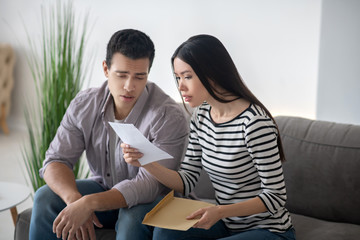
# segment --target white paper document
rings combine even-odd
[[[123,142],[131,146],[130,147],[138,149],[138,151],[144,154],[142,158],[139,159],[139,164],[144,165],[159,160],[173,158],[173,157],[164,151],[154,145],[146,138],[144,136],[133,124],[126,124],[111,122],[109,122],[110,125]]]

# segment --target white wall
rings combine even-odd
[[[101,63],[105,56],[105,50],[108,40],[115,31],[125,28],[135,28],[143,31],[149,35],[155,43],[156,53],[154,64],[149,79],[155,82],[164,90],[176,100],[181,101],[172,77],[170,66],[170,58],[176,47],[191,36],[196,34],[205,33],[214,35],[222,41],[232,56],[244,80],[249,87],[268,108],[275,115],[284,114],[315,118],[316,108],[317,77],[320,28],[321,0],[229,0],[225,1],[215,0],[188,0],[178,1],[154,0],[150,1],[144,0],[123,1],[117,0],[73,0],[77,14],[84,15],[86,10],[90,10],[90,22],[93,26],[92,33],[88,42],[88,46],[95,55],[95,61],[93,73],[86,86],[99,86],[105,79],[102,72]],[[41,25],[40,10],[42,3],[51,2],[47,0],[0,0],[0,42],[9,42],[13,44],[17,54],[17,62],[15,70],[15,88],[13,94],[13,108],[11,114],[12,122],[17,123],[22,118],[25,97],[31,98],[34,94],[31,76],[24,57],[24,53],[29,51],[24,32],[23,19],[32,38],[40,38],[40,29]]]
[[[323,120],[327,120],[345,123],[360,124],[360,42],[360,1],[356,0],[327,0],[323,2],[322,11],[321,29],[319,73],[317,101],[317,118]]]

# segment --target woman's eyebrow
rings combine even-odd
[[[180,75],[184,75],[186,73],[191,73],[191,71],[189,70],[185,70],[181,72],[180,71]],[[178,75],[178,73],[175,72],[173,73]]]

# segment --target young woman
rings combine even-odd
[[[178,172],[166,168],[157,163],[153,163],[142,166],[162,183],[168,187],[186,195],[190,193],[197,183],[202,168],[206,169],[215,190],[217,205],[213,207],[203,208],[191,214],[188,218],[199,218],[198,223],[192,228],[184,232],[158,228],[154,228],[153,239],[291,239],[295,239],[294,231],[289,213],[285,207],[286,191],[281,162],[285,160],[278,130],[274,120],[270,113],[245,85],[236,68],[229,54],[223,45],[217,38],[207,35],[198,35],[192,37],[178,47],[171,60],[173,70],[179,90],[184,100],[192,107],[197,107],[193,114],[190,126],[189,143],[185,157]],[[122,146],[125,160],[130,164],[140,167],[138,160],[142,154],[124,142]]]

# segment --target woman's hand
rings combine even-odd
[[[194,212],[186,218],[189,220],[192,219],[200,218],[198,222],[192,227],[196,228],[209,229],[218,221],[222,218],[220,213],[219,206],[212,206],[210,207],[202,208]]]
[[[136,149],[135,148],[131,148],[129,145],[125,143],[121,143],[121,146],[123,154],[124,159],[127,163],[137,167],[140,167],[141,165],[138,160],[139,159],[144,155]]]

